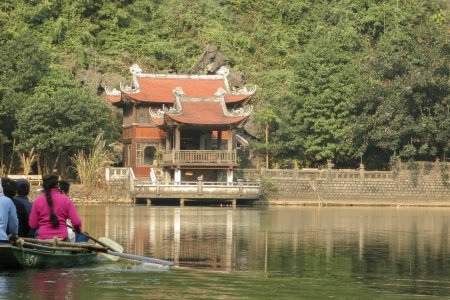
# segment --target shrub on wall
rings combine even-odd
[[[420,171],[419,165],[416,161],[412,160],[408,161],[408,170],[410,171],[411,175],[411,181],[414,187],[415,185],[415,188],[418,184]]]
[[[278,192],[278,187],[276,184],[270,177],[266,176],[262,176],[261,179],[261,192],[262,196],[266,198]]]
[[[448,166],[446,162],[444,160],[441,164],[440,170],[441,176],[442,181],[445,186],[449,185],[449,179]]]

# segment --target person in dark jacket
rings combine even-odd
[[[61,179],[58,183],[58,189],[60,193],[67,196],[68,197],[69,196],[70,184],[69,182],[62,180]],[[89,240],[89,238],[85,235],[82,233],[75,233],[75,242],[88,242]],[[71,225],[70,221],[67,221],[68,225],[69,239],[71,238]]]
[[[29,219],[25,205],[17,200],[15,198],[17,190],[17,184],[14,180],[7,178],[1,178],[1,182],[3,189],[4,195],[12,200],[16,208],[17,215],[19,223],[19,227],[18,234],[19,237],[27,237],[29,233],[30,229],[28,222]]]
[[[27,212],[29,218],[30,212],[31,214],[32,203],[28,197],[30,190],[30,184],[28,180],[24,179],[18,179],[17,182],[17,194],[15,198],[17,200],[25,205]]]

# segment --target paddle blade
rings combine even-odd
[[[102,243],[117,252],[122,253],[123,253],[123,248],[121,245],[114,241],[106,237],[100,237],[99,240]],[[102,253],[100,254],[112,261],[116,261],[120,258],[117,256],[115,256],[104,253]]]

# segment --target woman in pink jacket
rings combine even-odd
[[[33,229],[38,229],[37,239],[51,239],[55,238],[64,239],[68,239],[68,231],[66,225],[66,221],[68,218],[71,222],[75,232],[80,234],[81,230],[81,220],[77,212],[75,207],[71,201],[66,195],[59,193],[57,186],[58,186],[58,176],[51,174],[43,177],[43,183],[44,193],[42,194],[34,201],[29,219],[29,226]]]

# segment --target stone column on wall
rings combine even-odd
[[[365,165],[362,163],[360,163],[359,168],[359,174],[360,180],[364,181],[365,177]]]
[[[330,181],[332,180],[332,167],[333,169],[334,164],[333,164],[331,159],[328,159],[327,162],[327,180]]]
[[[433,164],[433,168],[432,172],[435,174],[433,174],[435,178],[439,178],[440,180],[441,176],[441,164],[439,158],[436,158],[435,162]]]

